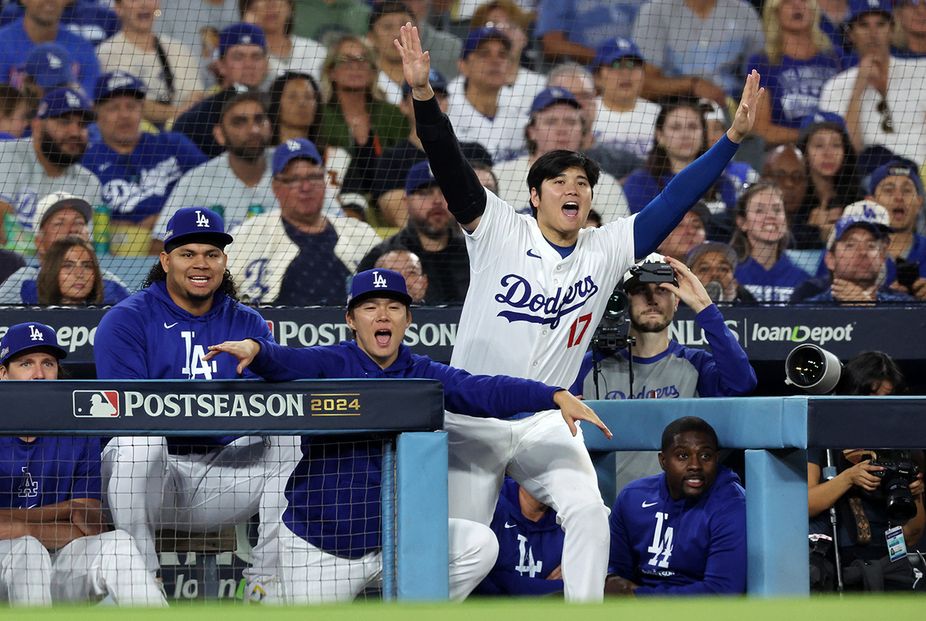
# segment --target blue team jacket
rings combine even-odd
[[[237,378],[236,361],[232,356],[220,356],[210,363],[204,363],[201,359],[210,346],[224,341],[260,337],[272,339],[267,323],[258,312],[239,303],[220,292],[215,293],[212,309],[201,316],[194,316],[176,305],[169,295],[162,280],[138,292],[113,307],[103,317],[95,334],[94,351],[97,375],[101,379],[181,379],[216,380]],[[237,436],[169,438],[169,444],[227,444]],[[245,377],[255,377],[246,371]]]
[[[283,521],[293,532],[321,550],[340,557],[358,558],[381,547],[381,519],[380,500],[382,440],[331,436],[314,439],[304,436],[302,440],[303,457],[288,480],[285,493],[289,504],[283,514]],[[337,345],[305,348],[282,347],[267,338],[257,338],[262,350],[251,366],[252,371],[270,381],[319,378],[423,378],[440,380],[443,384],[446,409],[463,414],[486,417],[507,417],[522,411],[536,411],[554,408],[553,395],[558,389],[533,381],[503,376],[479,376],[435,362],[424,356],[414,354],[404,345],[400,346],[398,360],[383,370],[351,340]]]
[[[534,522],[525,517],[521,511],[518,496],[520,488],[516,481],[506,477],[491,524],[499,544],[499,553],[494,567],[473,593],[481,595],[515,595],[536,596],[562,592],[564,587],[562,579],[548,580],[547,576],[555,569],[561,565],[563,545],[565,533],[557,522],[557,513],[550,507],[538,522]]]
[[[745,592],[747,563],[745,493],[736,474],[721,465],[712,487],[693,502],[685,499],[673,500],[669,493],[664,474],[639,479],[626,486],[619,495],[610,515],[611,542],[609,572],[641,584],[635,595],[739,594]]]

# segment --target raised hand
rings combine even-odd
[[[251,364],[260,351],[260,346],[256,341],[249,339],[239,341],[227,341],[217,345],[210,346],[209,350],[203,358],[204,361],[210,361],[221,353],[227,353],[238,359],[239,363],[236,370],[239,375]]]
[[[753,69],[747,77],[733,122],[727,133],[728,138],[735,143],[741,142],[753,128],[755,122],[758,98],[765,94],[765,89],[759,87],[760,74]]]
[[[569,428],[572,435],[576,437],[578,430],[575,420],[585,420],[590,422],[600,429],[609,440],[613,437],[608,427],[604,424],[593,410],[566,390],[560,390],[554,394],[554,401],[561,410],[562,415]]]
[[[696,313],[700,312],[712,303],[711,299],[703,285],[686,264],[672,257],[666,256],[665,260],[674,270],[678,286],[668,283],[661,283],[659,286],[673,293]]]
[[[399,38],[395,39],[393,43],[401,56],[403,64],[403,72],[406,82],[412,87],[413,97],[420,100],[430,99],[433,95],[429,82],[430,64],[430,56],[428,51],[422,51],[420,38],[417,27],[408,22],[400,28]]]

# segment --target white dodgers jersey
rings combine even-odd
[[[581,230],[573,253],[564,258],[545,240],[533,216],[519,214],[491,192],[487,192],[486,209],[476,230],[466,238],[471,270],[471,280],[463,309],[450,365],[475,374],[502,374],[536,380],[552,385],[567,387],[573,383],[608,300],[617,282],[634,261],[633,217],[618,219],[600,228]]]

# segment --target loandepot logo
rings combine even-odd
[[[104,390],[76,390],[72,392],[73,402],[73,413],[75,417],[114,418],[120,415],[118,391]]]
[[[756,323],[752,327],[751,342],[785,342],[798,343],[811,342],[822,346],[829,342],[851,342],[855,323],[850,323],[843,326],[808,326],[804,325],[788,326],[766,326]]]

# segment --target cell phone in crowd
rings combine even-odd
[[[898,260],[897,265],[897,282],[908,290],[912,292],[913,285],[920,277],[920,265],[918,261],[904,261]]]

